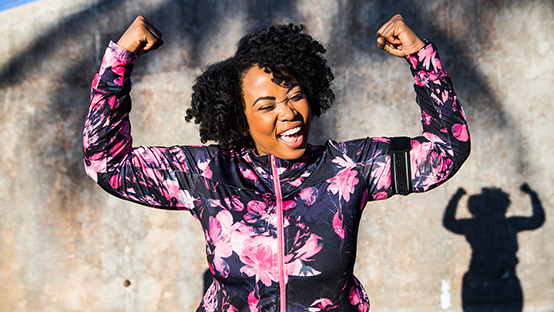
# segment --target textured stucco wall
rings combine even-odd
[[[399,197],[367,206],[360,232],[357,274],[369,293],[373,311],[462,311],[462,282],[473,256],[496,257],[494,263],[480,262],[491,275],[507,275],[500,258],[520,259],[515,273],[523,291],[524,311],[554,311],[554,227],[550,219],[554,209],[554,171],[551,158],[554,153],[554,101],[551,95],[554,82],[554,2],[550,1],[438,1],[387,1],[243,0],[235,1],[149,0],[107,1],[93,0],[43,0],[0,13],[0,257],[0,311],[193,311],[203,295],[203,274],[206,269],[202,232],[189,213],[150,209],[118,200],[103,192],[82,172],[81,131],[87,108],[89,84],[108,41],[117,38],[137,14],[143,14],[164,33],[164,48],[141,59],[135,68],[132,119],[135,144],[160,145],[199,143],[196,130],[183,119],[194,76],[207,64],[230,55],[244,30],[276,21],[305,22],[310,33],[325,43],[335,74],[336,105],[313,126],[312,143],[320,143],[329,138],[340,140],[369,136],[417,135],[420,127],[408,68],[404,61],[387,55],[375,47],[375,30],[395,13],[402,13],[418,34],[436,42],[468,116],[473,143],[472,156],[452,180],[428,194]],[[512,197],[507,216],[482,223],[472,234],[484,240],[469,244],[464,237],[446,229],[442,221],[448,202],[460,186],[468,192],[458,204],[457,219],[473,218],[467,208],[467,197],[482,193],[490,197],[480,209],[498,210],[500,190]],[[535,230],[520,231],[500,221],[533,215],[529,197],[518,189],[525,182],[539,194],[547,221]]]

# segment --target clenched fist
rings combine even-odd
[[[120,46],[135,54],[139,57],[150,51],[155,50],[163,44],[162,35],[160,31],[156,29],[153,25],[149,23],[147,19],[142,16],[138,16],[121,37],[117,43]]]
[[[378,37],[377,42],[378,47],[395,56],[400,57],[405,57],[420,50],[425,44],[406,24],[400,13],[394,16],[379,29],[377,33]]]

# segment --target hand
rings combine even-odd
[[[418,51],[425,46],[424,42],[418,38],[416,34],[408,27],[400,14],[394,16],[379,29],[377,33],[378,37],[377,42],[378,47],[395,56],[400,57],[405,57]]]
[[[460,187],[457,191],[455,195],[455,196],[459,196],[460,197],[468,193],[465,191],[466,190]]]
[[[138,16],[121,37],[118,41],[117,44],[140,57],[148,52],[156,49],[163,44],[162,35],[160,31],[158,30],[142,16]]]
[[[534,192],[527,183],[525,183],[520,186],[520,190],[525,193],[530,194]]]

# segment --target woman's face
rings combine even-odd
[[[311,109],[306,96],[294,78],[289,79],[278,85],[272,81],[273,74],[266,72],[255,65],[248,70],[243,77],[242,89],[245,106],[244,110],[247,120],[250,134],[255,144],[256,151],[260,155],[272,154],[283,159],[293,160],[301,157],[306,150],[311,122]]]

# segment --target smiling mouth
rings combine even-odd
[[[301,129],[302,131],[302,126],[297,126],[282,133],[278,135],[278,138],[288,145],[294,145],[298,143],[301,143],[301,139],[303,136]]]

